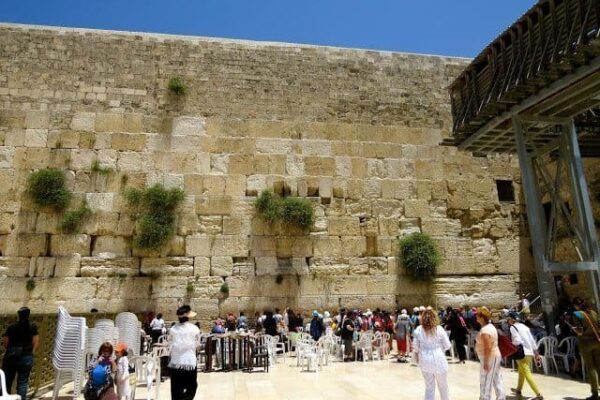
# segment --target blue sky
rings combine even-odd
[[[7,22],[179,34],[313,44],[456,56],[473,57],[531,6],[536,1],[494,0],[371,0],[229,0],[161,0],[1,0],[0,22]]]

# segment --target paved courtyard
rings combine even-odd
[[[270,369],[269,373],[256,372],[251,374],[238,372],[199,374],[199,388],[195,400],[244,400],[248,399],[265,400],[295,400],[376,399],[380,400],[400,398],[410,400],[423,399],[424,385],[419,369],[415,366],[384,361],[345,363],[334,362],[319,372],[302,372],[295,366],[295,358],[288,358],[285,364],[280,360],[278,364]],[[568,400],[585,399],[589,394],[589,386],[579,381],[552,376],[545,376],[537,374],[533,375],[543,392],[545,400]],[[449,378],[452,400],[473,400],[478,398],[478,379],[479,363],[468,361],[466,365],[451,364]],[[517,373],[505,368],[503,374],[506,389],[517,386]],[[170,399],[169,386],[171,381],[167,380],[160,385],[160,399]],[[136,399],[146,399],[146,393],[140,387],[136,394]],[[527,387],[524,392],[525,398],[533,397],[533,393]],[[509,395],[508,400],[517,398]],[[67,400],[66,396],[60,399]]]

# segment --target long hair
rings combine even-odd
[[[439,324],[438,315],[432,310],[424,310],[421,316],[421,325],[427,334],[433,335]]]
[[[105,351],[109,351],[112,356],[113,352],[113,347],[111,343],[109,342],[105,342],[101,344],[101,345],[98,352],[98,356],[101,356],[104,352]]]

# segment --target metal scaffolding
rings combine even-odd
[[[596,307],[600,304],[598,289],[598,275],[600,264],[600,254],[588,188],[585,179],[575,124],[572,119],[546,118],[535,118],[524,116],[513,116],[512,121],[523,182],[523,191],[526,203],[530,235],[543,311],[552,319],[557,303],[557,297],[553,273],[589,272],[588,284]],[[534,139],[538,132],[548,130],[559,135],[555,146],[539,146]],[[572,247],[575,259],[557,258],[556,246],[560,239],[568,239]],[[547,165],[549,158],[554,162],[552,171]]]

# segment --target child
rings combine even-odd
[[[128,354],[127,349],[127,345],[123,343],[118,343],[115,348],[115,353],[117,357],[116,374],[117,396],[119,400],[121,400],[124,396],[125,400],[130,400],[130,395],[131,393],[129,381],[129,362],[127,356]]]
[[[113,345],[109,342],[105,342],[100,346],[97,360],[90,365],[89,374],[89,379],[84,390],[84,399],[113,400],[117,400],[114,391],[111,373],[117,368],[113,356]]]

